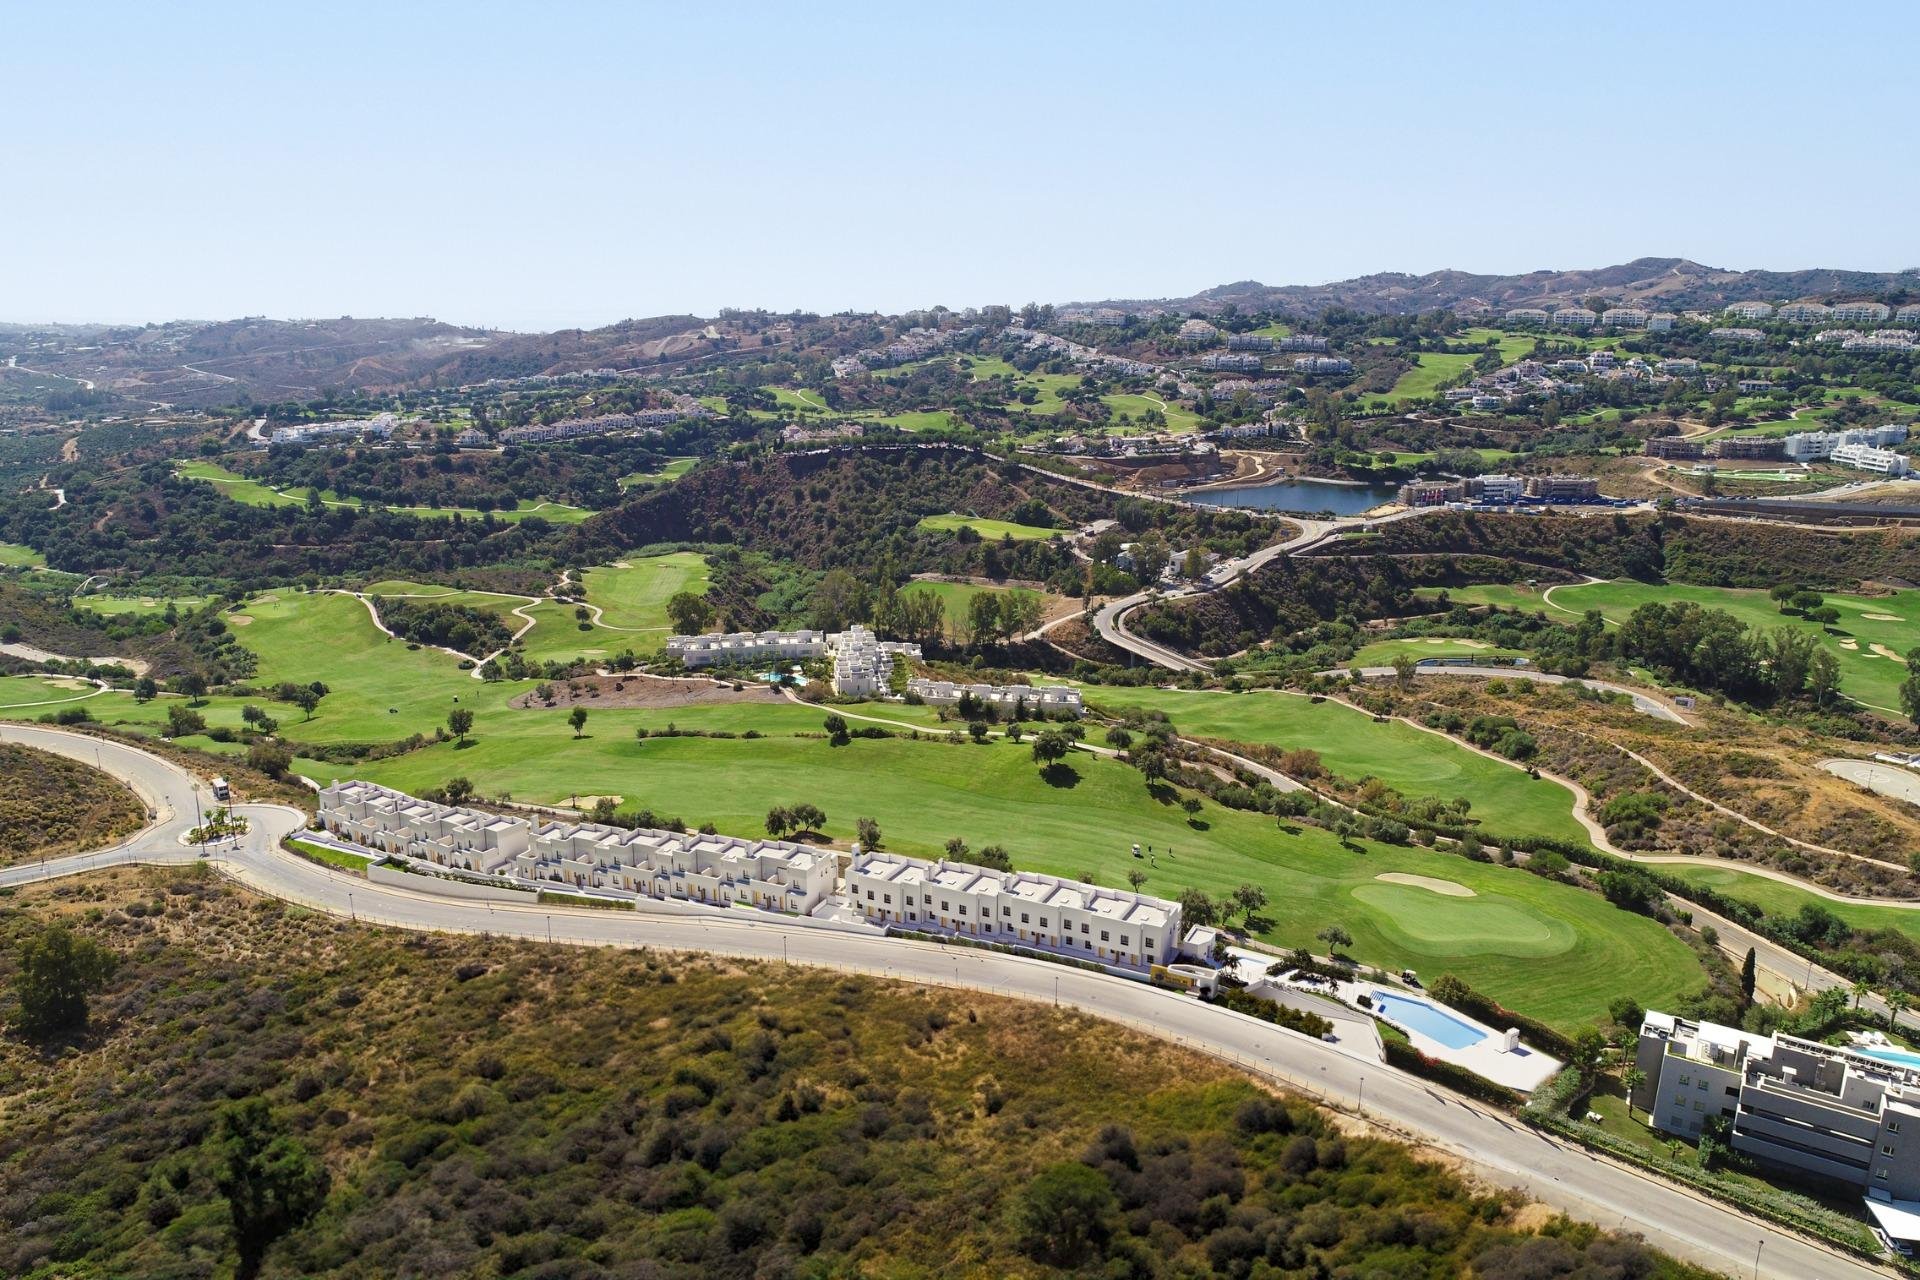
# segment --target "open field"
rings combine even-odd
[[[1624,581],[1560,586],[1552,591],[1552,604],[1574,615],[1596,607],[1612,622],[1621,622],[1642,603],[1687,601],[1727,611],[1757,630],[1786,625],[1812,634],[1839,659],[1844,693],[1879,710],[1899,711],[1898,686],[1907,674],[1903,654],[1920,644],[1920,590],[1909,590],[1876,597],[1830,594],[1823,601],[1839,610],[1841,619],[1832,629],[1781,612],[1764,591],[1669,584],[1648,584]]]
[[[972,599],[983,594],[1004,594],[1013,588],[966,583],[915,581],[901,588],[902,593],[911,592],[935,596],[943,601],[948,634],[956,636],[965,631],[965,625]],[[1040,596],[1044,604],[1050,604],[1059,598],[1043,592],[1028,591]]]
[[[1434,599],[1444,594],[1450,602],[1474,605],[1491,605],[1528,612],[1546,611],[1553,616],[1559,616],[1543,602],[1541,589],[1511,584],[1475,584],[1475,585],[1441,588],[1415,588],[1415,594],[1423,598]]]
[[[1419,356],[1419,364],[1401,376],[1387,393],[1368,397],[1364,402],[1365,407],[1380,407],[1404,400],[1427,398],[1435,394],[1443,384],[1452,382],[1470,371],[1478,356],[1423,352]]]
[[[575,739],[564,706],[515,711],[506,704],[533,684],[473,681],[448,655],[381,637],[357,600],[341,595],[271,592],[249,601],[239,639],[262,655],[255,682],[324,680],[332,689],[310,721],[285,704],[265,703],[290,739],[317,743],[388,742],[441,726],[454,701],[477,712],[473,739],[464,748],[449,740],[374,762],[298,761],[296,768],[321,782],[354,775],[417,791],[465,775],[483,792],[547,804],[602,793],[741,836],[756,834],[769,807],[806,800],[828,811],[828,834],[845,842],[857,816],[875,817],[893,849],[936,856],[949,837],[1008,847],[1019,865],[1121,885],[1130,869],[1146,870],[1148,891],[1175,895],[1186,885],[1221,894],[1248,880],[1264,886],[1273,902],[1265,938],[1279,945],[1307,945],[1325,924],[1339,920],[1356,936],[1355,954],[1368,963],[1455,972],[1492,995],[1562,1026],[1593,1018],[1622,991],[1649,1001],[1674,999],[1698,984],[1690,956],[1658,926],[1585,893],[1517,871],[1414,848],[1345,844],[1317,828],[1284,829],[1265,816],[1207,807],[1194,824],[1169,796],[1156,798],[1128,765],[1076,753],[1064,787],[1043,780],[1024,745],[862,740],[837,749],[816,736],[827,709],[789,704],[719,703],[659,710],[590,707],[586,737]],[[1257,738],[1257,728],[1198,724],[1200,701],[1275,730],[1295,717],[1336,769],[1377,773],[1398,786],[1474,796],[1475,811],[1515,829],[1552,828],[1553,796],[1565,821],[1565,792],[1403,726],[1379,726],[1346,708],[1266,695],[1168,695],[1135,689],[1115,692],[1165,704],[1194,731]],[[1353,894],[1387,871],[1458,882],[1475,892],[1444,917],[1415,911],[1398,895]],[[141,704],[114,692],[84,702],[100,720],[153,729],[178,698]],[[209,698],[201,711],[211,725],[240,726],[241,699]],[[663,731],[670,724],[686,729],[767,735],[759,738],[635,737],[635,728]],[[845,710],[910,722],[932,718],[928,709],[875,704]],[[0,696],[39,701],[45,681],[7,681]],[[1152,858],[1133,859],[1133,843],[1154,848]]]
[[[671,483],[690,471],[699,459],[692,457],[672,459],[649,471],[633,472],[619,478],[617,482],[621,489],[645,488]]]
[[[1006,536],[1018,540],[1042,540],[1053,537],[1067,531],[1015,523],[1008,521],[949,513],[925,517],[917,525],[920,530],[952,532],[964,527],[971,528],[983,538],[996,540]]]
[[[44,567],[46,562],[43,555],[32,548],[18,544],[0,542],[0,568],[31,568]]]
[[[1545,779],[1530,779],[1523,770],[1483,757],[1440,735],[1395,722],[1383,724],[1344,704],[1285,694],[1257,692],[1242,694],[1087,686],[1082,693],[1097,708],[1136,707],[1164,712],[1179,731],[1197,736],[1317,751],[1328,770],[1353,780],[1373,776],[1410,798],[1434,794],[1446,800],[1463,795],[1473,802],[1471,815],[1493,834],[1540,834],[1586,843],[1586,832],[1572,817],[1573,796],[1565,787]]]
[[[1379,641],[1363,646],[1356,653],[1352,664],[1364,667],[1391,665],[1397,655],[1404,653],[1412,655],[1416,660],[1426,658],[1508,658],[1525,656],[1522,651],[1497,647],[1484,642],[1446,637],[1419,637]]]
[[[225,495],[246,505],[269,507],[305,505],[305,492],[279,491],[259,482],[235,474],[211,462],[196,460],[175,463],[175,470],[181,477],[211,482]],[[497,520],[515,522],[535,516],[560,524],[577,523],[595,514],[592,510],[549,502],[537,502],[509,511],[496,510],[490,514]],[[377,504],[369,500],[344,498],[329,491],[320,491],[320,500],[327,506],[357,508],[375,505],[386,505],[386,509],[429,518],[446,518],[457,514],[467,519],[482,519],[486,514],[477,509],[425,507]]]
[[[1920,942],[1920,910],[1846,903],[1829,899],[1792,885],[1722,865],[1664,864],[1658,869],[1697,885],[1713,889],[1782,917],[1794,916],[1805,905],[1816,904],[1855,927],[1864,930],[1893,928]]]
[[[1112,393],[1101,396],[1101,401],[1116,413],[1128,413],[1138,420],[1148,410],[1158,410],[1166,418],[1167,430],[1178,433],[1198,430],[1203,423],[1198,415],[1176,403],[1166,401],[1158,396],[1140,393]]]
[[[166,598],[99,595],[85,595],[73,599],[74,607],[109,616],[129,615],[142,616],[163,613],[170,604],[181,611],[202,608],[210,597],[200,596]]]
[[[704,557],[691,551],[639,558],[587,569],[580,576],[586,602],[602,611],[582,630],[575,606],[548,601],[527,607],[525,612],[536,619],[536,626],[523,638],[522,647],[529,660],[614,656],[630,648],[638,655],[658,649],[672,629],[665,608],[666,601],[682,591],[705,595],[711,577]],[[517,629],[520,620],[510,618],[509,625]]]
[[[84,680],[61,676],[20,675],[16,676],[0,676],[0,715],[18,708],[23,716],[31,717],[43,710],[57,710],[55,706],[39,705],[74,702],[93,692],[96,687]]]
[[[769,807],[807,799],[827,810],[829,835],[850,840],[856,816],[875,817],[891,849],[935,857],[949,837],[1008,847],[1017,865],[1120,885],[1131,868],[1148,872],[1147,891],[1172,894],[1189,885],[1220,895],[1245,880],[1262,884],[1272,898],[1265,938],[1279,945],[1308,945],[1328,922],[1341,921],[1356,938],[1355,954],[1369,963],[1453,971],[1502,1000],[1564,1026],[1597,1015],[1614,994],[1672,997],[1697,985],[1690,956],[1654,922],[1617,910],[1598,897],[1517,871],[1414,848],[1343,844],[1310,826],[1291,834],[1263,816],[1208,808],[1196,829],[1178,807],[1151,797],[1137,772],[1117,762],[1076,754],[1072,787],[1054,787],[1041,778],[1024,746],[857,740],[845,749],[789,735],[736,741],[686,737],[633,740],[627,714],[608,712],[588,722],[589,738],[576,741],[558,713],[533,713],[506,727],[484,717],[475,743],[463,751],[448,743],[361,766],[357,772],[390,785],[418,790],[460,773],[487,791],[507,790],[522,799],[564,803],[569,794],[609,794],[733,834],[754,835]],[[1377,874],[1395,871],[1455,881],[1475,891],[1474,898],[1381,896]],[[762,719],[793,708],[737,706],[715,709]],[[1135,841],[1155,851],[1151,859],[1130,856]],[[817,725],[819,709],[801,712]]]

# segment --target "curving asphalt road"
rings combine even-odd
[[[1000,953],[913,942],[750,913],[614,912],[485,903],[439,897],[375,883],[306,861],[278,848],[278,839],[298,826],[304,815],[280,805],[248,805],[240,809],[252,822],[250,835],[209,852],[215,866],[252,889],[329,913],[414,930],[510,936],[561,943],[684,950],[853,970],[905,981],[973,989],[1073,1008],[1196,1049],[1368,1119],[1393,1133],[1450,1153],[1495,1183],[1512,1186],[1553,1207],[1604,1226],[1639,1232],[1659,1247],[1716,1269],[1792,1279],[1882,1276],[1886,1272],[1575,1148],[1404,1073],[1252,1018],[1123,978]],[[0,738],[99,763],[134,787],[158,814],[150,828],[110,849],[0,870],[0,886],[18,885],[131,862],[188,862],[199,854],[179,841],[193,821],[194,779],[172,763],[125,745],[37,726],[0,725]]]

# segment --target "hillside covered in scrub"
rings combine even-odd
[[[0,1054],[0,1273],[23,1276],[202,1276],[230,1270],[233,1228],[219,1158],[243,1123],[272,1136],[275,1159],[298,1172],[311,1215],[283,1223],[265,1247],[262,1275],[543,1277],[1114,1276],[1474,1275],[1484,1277],[1699,1277],[1633,1240],[1562,1222],[1470,1186],[1400,1145],[1342,1129],[1304,1104],[1275,1099],[1218,1064],[1084,1018],[985,996],[918,990],[792,967],[391,933],[324,919],[234,890],[208,873],[129,870],[21,892],[0,904],[0,981],[13,982],[20,943],[60,918],[119,957],[84,1030],[68,1045],[31,1045],[10,1029]]]
[[[66,757],[0,741],[0,866],[75,850],[101,847],[142,827],[146,810],[130,790],[104,772]]]

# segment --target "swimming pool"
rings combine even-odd
[[[1460,1049],[1479,1043],[1488,1037],[1486,1032],[1447,1013],[1432,1003],[1406,996],[1375,990],[1372,995],[1375,1010],[1387,1019],[1428,1037],[1449,1048]]]
[[[1907,1067],[1920,1068],[1920,1054],[1891,1048],[1853,1046],[1852,1051],[1860,1055]]]

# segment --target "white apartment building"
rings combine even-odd
[[[1658,332],[1671,331],[1676,321],[1676,316],[1670,312],[1654,312],[1648,317],[1647,327],[1649,331]]]
[[[1465,493],[1488,502],[1519,502],[1526,496],[1526,481],[1524,477],[1513,475],[1484,475],[1470,478],[1465,483]]]
[[[1178,330],[1177,336],[1180,341],[1200,345],[1210,344],[1218,338],[1218,329],[1213,325],[1197,318],[1183,321]]]
[[[1541,308],[1515,308],[1506,311],[1505,318],[1510,325],[1519,326],[1537,326],[1544,327],[1550,322],[1550,313]]]
[[[807,915],[836,889],[837,854],[789,842],[643,829],[627,829],[591,823],[554,822],[533,829],[527,847],[513,857],[511,871],[519,879],[661,899],[674,899],[725,907],[742,904],[773,911]]]
[[[401,855],[458,870],[494,871],[528,847],[528,823],[467,807],[438,804],[365,781],[336,781],[319,793],[318,815],[324,829],[336,836],[379,852]]]
[[[1280,351],[1327,351],[1330,345],[1329,339],[1323,336],[1307,334],[1291,334],[1279,339],[1277,346]]]
[[[1615,368],[1618,362],[1616,354],[1610,350],[1598,350],[1590,353],[1585,361],[1587,369],[1595,371]]]
[[[1323,356],[1300,356],[1295,358],[1293,365],[1295,371],[1310,374],[1330,374],[1350,373],[1353,367],[1351,361],[1343,357]]]
[[[1765,340],[1765,334],[1760,330],[1742,327],[1718,327],[1709,331],[1708,336],[1710,340],[1725,342],[1761,342]]]
[[[1751,301],[1732,304],[1725,309],[1725,314],[1732,318],[1742,320],[1766,320],[1773,316],[1774,308],[1766,302]]]
[[[1829,311],[1830,319],[1845,323],[1879,323],[1888,320],[1892,310],[1885,304],[1868,301],[1854,301],[1836,304]]]
[[[1182,934],[1180,906],[1175,902],[1030,872],[1004,872],[946,860],[927,861],[881,851],[857,853],[846,874],[847,897],[870,923],[934,931],[1065,952],[1097,961],[1136,968],[1169,963],[1175,958]]]
[[[672,635],[666,641],[667,656],[678,658],[688,667],[789,662],[834,656],[834,690],[842,696],[870,696],[886,687],[895,654],[917,660],[923,655],[919,644],[879,640],[867,627],[857,624],[843,632],[831,633],[809,630]]]
[[[1258,373],[1263,369],[1263,360],[1260,355],[1251,353],[1215,353],[1201,356],[1198,363],[1201,369],[1212,371]]]
[[[1905,424],[1884,424],[1873,428],[1854,428],[1836,432],[1802,432],[1789,435],[1782,441],[1783,452],[1788,459],[1801,462],[1834,458],[1838,449],[1848,446],[1861,446],[1878,451],[1908,439],[1909,429]]]
[[[1831,457],[1834,462],[1864,470],[1896,477],[1904,477],[1910,473],[1910,463],[1907,457],[1889,450],[1877,448],[1864,444],[1843,444],[1833,450]]]
[[[1660,372],[1669,376],[1680,377],[1697,377],[1700,373],[1700,365],[1696,359],[1673,357],[1661,361],[1659,367]]]
[[[1805,324],[1822,322],[1831,318],[1831,309],[1822,304],[1810,302],[1799,302],[1782,305],[1777,311],[1776,318],[1784,323]]]
[[[915,678],[908,681],[907,691],[928,705],[939,706],[956,706],[964,696],[971,695],[985,706],[997,712],[1009,714],[1017,718],[1022,715],[1079,717],[1085,711],[1081,691],[1071,686],[1050,686],[967,684]]]
[[[1598,320],[1596,313],[1583,307],[1559,308],[1551,314],[1551,322],[1555,328],[1591,328]]]
[[[1920,326],[1920,303],[1902,305],[1896,312],[1894,319],[1897,324],[1908,326]]]
[[[1647,1111],[1655,1129],[1697,1140],[1708,1118],[1722,1116],[1731,1122],[1731,1145],[1743,1154],[1808,1175],[1822,1177],[1864,1192],[1866,1208],[1887,1241],[1905,1254],[1920,1236],[1920,1070],[1872,1056],[1870,1051],[1835,1047],[1786,1035],[1765,1036],[1650,1011],[1640,1031],[1635,1063],[1644,1076],[1630,1101]]]
[[[1814,335],[1813,341],[1817,344],[1841,343],[1856,335],[1853,330],[1841,328],[1832,328],[1822,330]]]
[[[1237,333],[1227,336],[1227,346],[1230,351],[1268,352],[1274,349],[1275,342],[1272,336],[1250,333]]]
[[[1602,325],[1609,328],[1624,329],[1639,329],[1648,327],[1650,315],[1647,311],[1637,308],[1611,308],[1602,313],[1600,320]]]
[[[1871,334],[1856,334],[1845,339],[1842,343],[1842,349],[1846,351],[1896,351],[1903,352],[1913,350],[1912,336],[1904,333],[1875,333]]]
[[[382,413],[371,418],[306,424],[275,428],[268,437],[270,444],[301,444],[319,441],[335,441],[348,437],[359,438],[363,436],[384,439],[389,438],[398,425],[397,416],[391,413]]]

